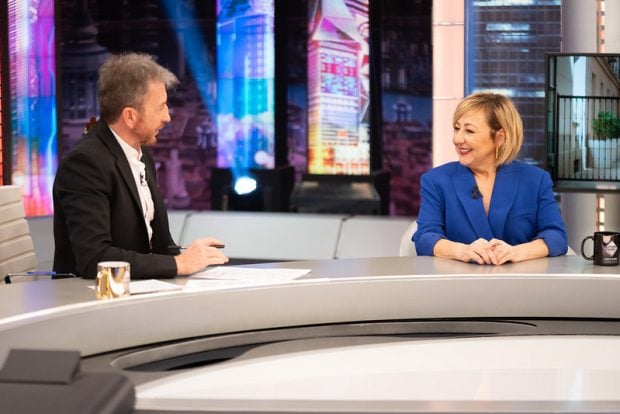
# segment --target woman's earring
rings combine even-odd
[[[496,147],[495,155],[496,161],[499,157],[499,146]]]

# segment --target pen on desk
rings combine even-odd
[[[50,276],[54,279],[74,278],[77,275],[70,273],[62,273],[51,271],[27,271],[22,273],[16,272],[18,273],[9,273],[5,275],[4,280],[6,284],[12,284],[11,277],[21,277],[28,276],[26,277],[46,276]]]
[[[188,248],[190,246],[180,245],[170,245],[169,244],[168,249],[173,249],[184,250]],[[214,247],[220,249],[225,247],[225,244],[212,244],[209,246]]]

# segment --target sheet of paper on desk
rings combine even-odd
[[[179,290],[183,289],[183,286],[171,283],[153,279],[148,280],[130,281],[130,295],[149,293],[169,291]]]
[[[256,282],[254,283],[228,279],[217,279],[195,278],[190,278],[185,285],[185,290],[198,289],[204,289],[215,290],[231,288],[263,285],[270,284],[274,284],[274,282]]]
[[[272,269],[253,267],[227,266],[218,266],[193,274],[189,279],[207,279],[225,281],[234,281],[241,284],[274,283],[280,283],[299,278],[310,273],[310,269]]]

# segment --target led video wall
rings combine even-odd
[[[3,117],[2,96],[2,84],[3,80],[2,67],[4,57],[0,53],[0,185],[4,184],[4,177],[3,173],[4,169],[4,150],[3,127],[2,122],[3,124]]]
[[[3,97],[6,124],[3,157],[9,167],[3,181],[23,185],[29,215],[50,214],[52,177],[56,168],[56,134],[61,154],[68,152],[79,138],[89,117],[98,115],[96,96],[96,70],[107,55],[129,49],[149,53],[179,76],[182,85],[169,93],[172,122],[160,132],[154,151],[159,183],[168,208],[205,210],[211,207],[211,189],[207,182],[214,167],[230,168],[236,175],[249,168],[270,168],[274,163],[274,1],[246,0],[224,1],[210,0],[119,2],[88,1],[66,0],[57,21],[59,61],[54,62],[53,0],[9,0],[11,39],[3,53],[7,67],[10,55],[11,65],[3,77],[12,92]],[[285,3],[286,64],[287,99],[285,107],[277,110],[286,115],[287,162],[294,167],[299,180],[302,173],[329,174],[369,174],[368,110],[368,26],[369,0],[300,0],[294,4]],[[432,89],[431,0],[408,2],[387,0],[378,2],[381,50],[380,62],[381,92],[381,134],[383,167],[392,171],[391,211],[398,216],[416,214],[419,175],[431,166]],[[53,67],[62,75],[62,136],[56,132]]]
[[[309,0],[308,77],[308,173],[313,174],[368,175],[370,170],[369,101],[369,81],[368,0]]]
[[[274,115],[275,107],[274,85],[275,67],[274,30],[274,0],[260,0],[244,2],[225,0],[217,0],[217,127],[218,133],[217,166],[223,168],[230,168],[235,176],[250,168],[273,168],[275,161],[275,119]]]
[[[57,164],[57,140],[55,56],[54,0],[8,0],[8,52],[9,62],[11,154],[11,183],[22,187],[25,208],[28,215],[46,215],[52,213],[52,186]]]

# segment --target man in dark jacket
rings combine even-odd
[[[228,259],[214,246],[222,242],[213,238],[197,239],[181,254],[170,234],[166,209],[157,186],[156,173],[153,157],[146,147],[155,145],[158,132],[171,120],[167,105],[167,88],[174,86],[178,81],[175,75],[155,62],[150,55],[129,53],[112,56],[99,69],[98,92],[101,118],[62,160],[57,171],[53,190],[54,208],[54,235],[55,243],[54,270],[58,272],[71,272],[86,278],[95,278],[98,261],[126,261],[130,263],[132,278],[161,278],[194,273],[210,265],[227,263]]]

